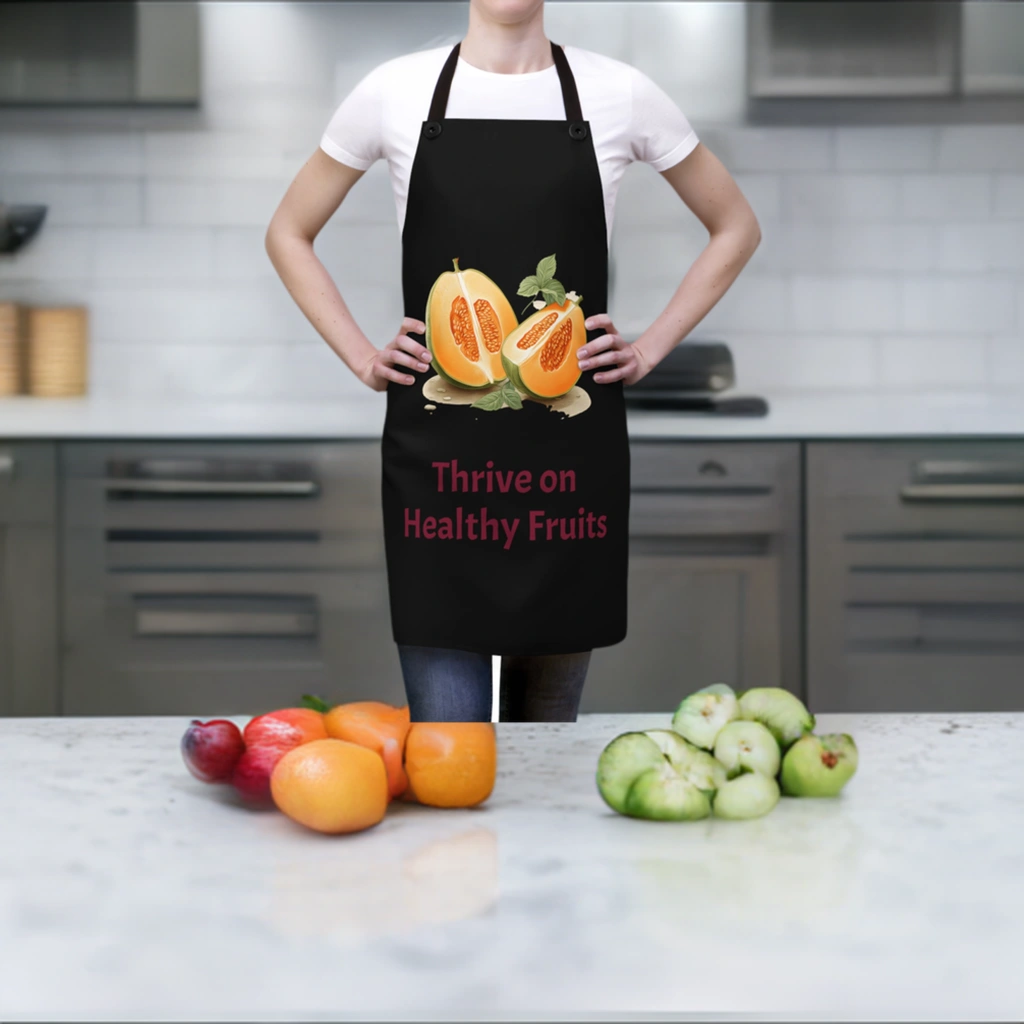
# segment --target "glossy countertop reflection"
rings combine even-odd
[[[593,777],[602,746],[623,730],[668,726],[667,714],[584,715],[574,724],[498,724],[498,777],[492,797],[478,808],[449,811],[396,802],[379,825],[348,837],[314,834],[275,811],[245,810],[226,788],[202,785],[187,773],[177,748],[187,717],[0,719],[0,894],[0,1019],[331,1019],[387,1017],[440,1020],[668,1012],[818,1019],[1018,1019],[1024,1007],[1024,981],[1017,963],[1024,940],[1024,714],[819,715],[818,731],[851,731],[860,746],[861,769],[837,801],[785,800],[767,817],[749,822],[646,822],[615,815],[600,800]]]

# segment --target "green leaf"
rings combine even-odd
[[[555,253],[541,259],[537,265],[536,275],[540,280],[541,287],[549,282],[554,276],[556,268],[556,260]]]
[[[317,695],[302,694],[301,706],[318,712],[325,713],[330,710],[330,706]]]
[[[472,407],[487,411],[494,411],[502,408],[505,403],[503,391],[499,389],[493,392],[483,396],[472,403]]]
[[[513,409],[520,409],[523,407],[522,398],[511,381],[506,381],[506,385],[503,389],[504,398],[509,407]]]
[[[517,293],[518,295],[527,296],[533,296],[539,291],[541,286],[537,277],[532,275],[523,279],[520,284]]]
[[[562,304],[565,300],[565,290],[561,283],[556,281],[552,281],[550,286],[542,288],[542,294],[547,301]]]

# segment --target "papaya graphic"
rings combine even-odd
[[[432,357],[432,364],[439,375],[452,384],[464,388],[483,388],[506,378],[501,359],[501,346],[506,335],[517,327],[518,319],[503,291],[488,276],[477,270],[460,268],[457,256],[453,261],[454,269],[440,274],[432,286],[427,299],[425,341]]]
[[[501,349],[501,358],[505,373],[519,391],[536,398],[549,399],[565,395],[573,388],[581,375],[576,353],[586,342],[584,317],[580,304],[582,297],[571,294],[560,303],[550,302],[534,313],[506,336]]]

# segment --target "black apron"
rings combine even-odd
[[[582,328],[584,317],[607,310],[607,235],[603,189],[590,125],[582,116],[576,85],[562,47],[551,43],[565,106],[565,120],[445,118],[445,107],[461,44],[455,44],[439,76],[414,156],[402,235],[402,267],[405,314],[431,323],[433,368],[425,373],[398,367],[416,377],[415,385],[389,382],[382,445],[382,493],[392,629],[395,642],[500,655],[538,655],[577,652],[618,643],[626,636],[629,488],[629,453],[622,382],[594,383],[592,368],[583,372],[566,398],[549,399],[578,373],[576,349],[605,330]],[[515,367],[531,398],[507,381],[473,389],[451,382],[440,370],[464,384],[478,383],[484,359],[498,382],[499,348],[530,360]],[[509,328],[536,318],[504,347]],[[486,398],[484,409],[456,402],[477,397]]]

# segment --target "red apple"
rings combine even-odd
[[[248,748],[242,755],[235,766],[231,779],[233,786],[246,803],[256,805],[273,805],[270,784],[270,776],[278,760],[291,748],[280,746],[265,745]]]
[[[312,740],[328,738],[323,713],[306,708],[286,708],[260,715],[252,719],[245,727],[243,735],[246,749],[268,746],[286,750]]]
[[[226,782],[230,780],[236,765],[243,754],[245,747],[242,734],[237,725],[228,720],[212,720],[204,723],[194,718],[181,739],[181,752],[186,765],[191,774],[201,781],[209,783]]]

